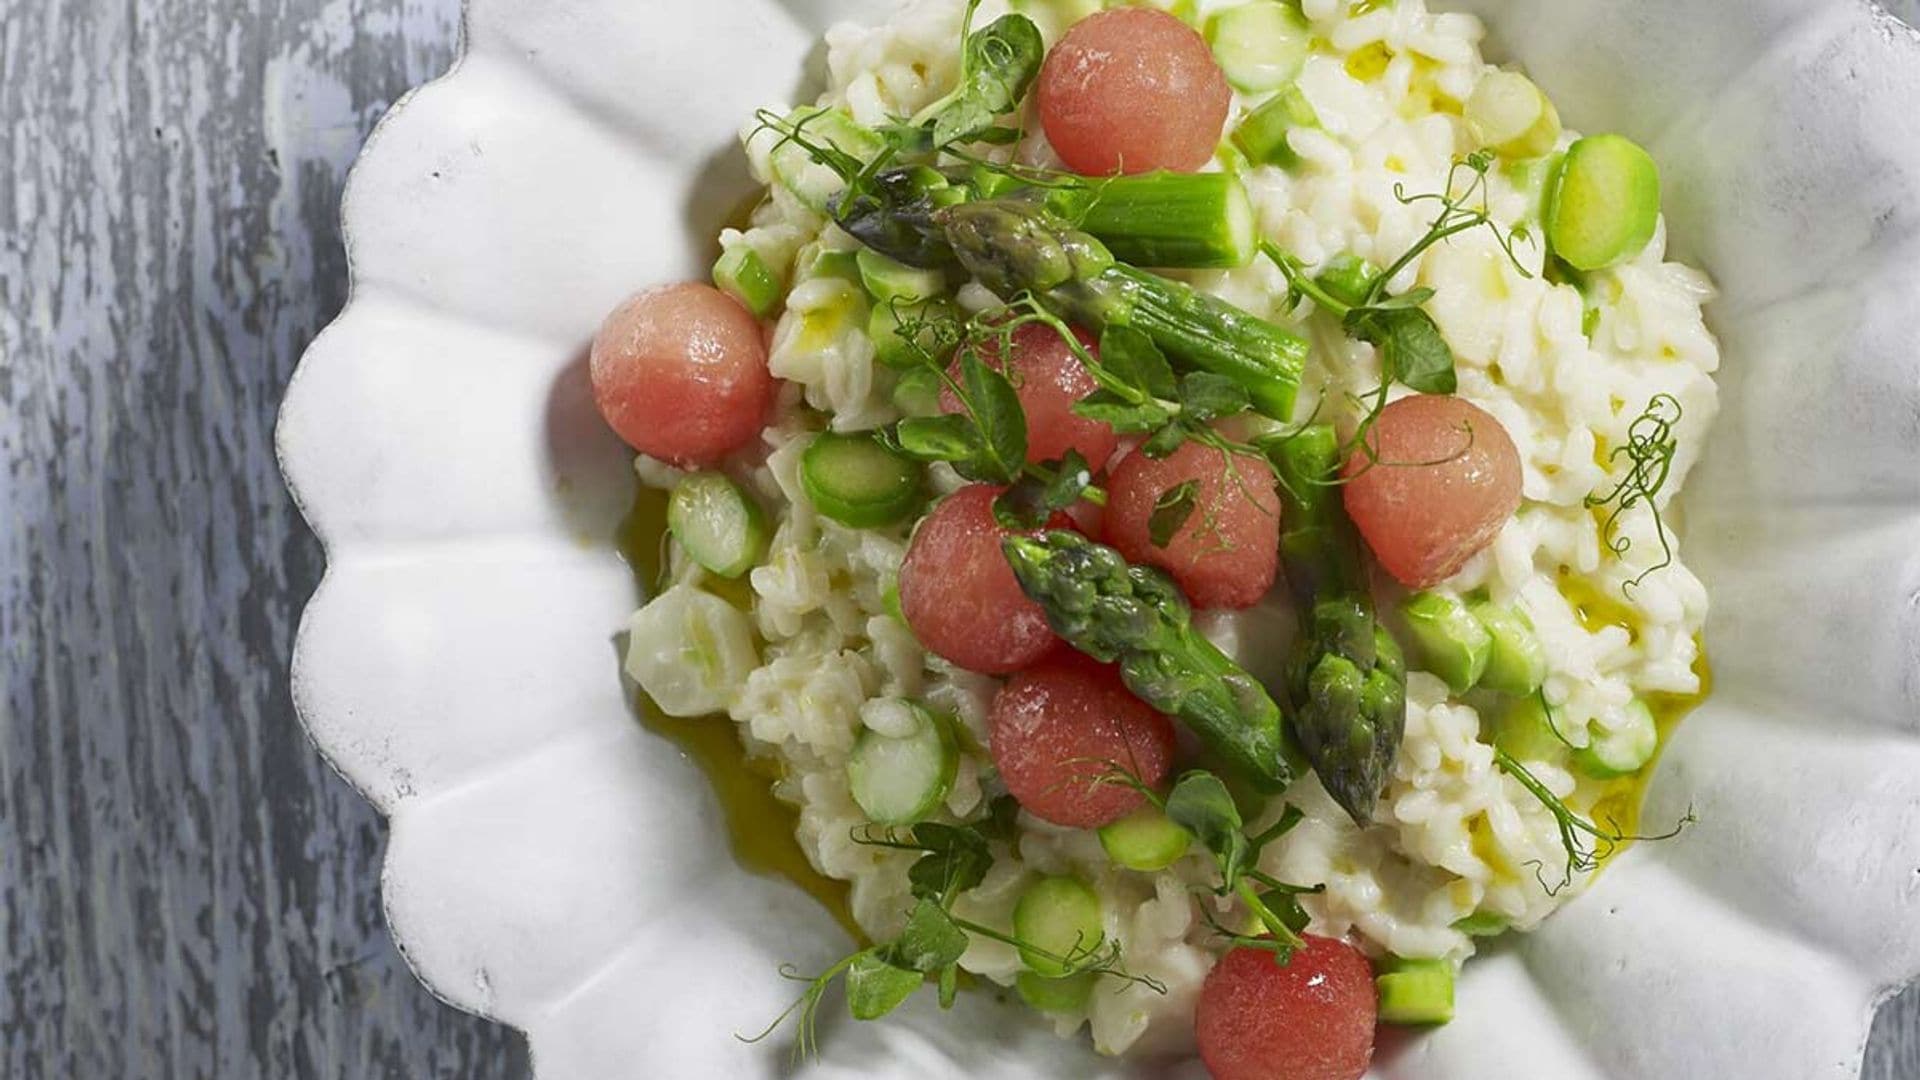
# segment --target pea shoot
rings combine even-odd
[[[1455,356],[1436,323],[1422,306],[1437,294],[1424,285],[1397,295],[1389,293],[1390,283],[1433,246],[1474,229],[1487,228],[1515,269],[1527,280],[1536,276],[1520,258],[1519,247],[1537,243],[1524,223],[1505,229],[1492,218],[1488,174],[1496,158],[1485,150],[1455,161],[1442,192],[1409,195],[1402,184],[1395,185],[1395,198],[1407,206],[1433,201],[1440,209],[1422,237],[1382,272],[1356,260],[1338,261],[1317,278],[1308,275],[1305,264],[1270,241],[1261,242],[1261,252],[1281,270],[1289,285],[1291,301],[1311,300],[1318,308],[1339,319],[1347,336],[1378,348],[1383,375],[1353,441],[1365,450],[1365,434],[1386,403],[1390,387],[1397,382],[1423,394],[1452,394],[1458,387]]]
[[[1544,864],[1534,864],[1539,883],[1549,896],[1557,895],[1572,885],[1576,876],[1597,871],[1604,862],[1626,845],[1638,841],[1656,842],[1674,838],[1698,820],[1691,807],[1669,831],[1655,835],[1638,835],[1627,832],[1612,821],[1602,825],[1573,811],[1536,776],[1505,750],[1495,747],[1493,752],[1496,766],[1521,784],[1554,817],[1566,858],[1562,874],[1558,882],[1550,882]]]
[[[1621,534],[1618,527],[1624,515],[1642,505],[1652,517],[1662,559],[1622,586],[1626,595],[1653,574],[1672,565],[1674,558],[1672,542],[1657,498],[1670,477],[1679,442],[1674,430],[1685,414],[1680,402],[1672,394],[1660,393],[1651,398],[1643,411],[1630,425],[1627,443],[1612,450],[1609,461],[1626,460],[1627,472],[1609,489],[1589,495],[1584,502],[1589,510],[1608,510],[1601,527],[1603,541],[1616,556],[1624,558],[1633,546],[1631,538]]]
[[[1045,54],[1045,43],[1036,25],[1023,15],[1005,15],[976,33],[972,26],[981,0],[969,0],[964,18],[962,69],[956,88],[892,132],[902,145],[913,149],[936,150],[970,142],[1002,144],[1018,141],[1022,131],[997,124],[1000,117],[1016,109],[1039,73]]]
[[[1142,793],[1169,821],[1188,831],[1213,859],[1221,882],[1211,890],[1217,896],[1239,900],[1258,927],[1259,933],[1246,933],[1227,928],[1203,907],[1203,918],[1233,947],[1247,947],[1272,952],[1281,964],[1306,943],[1300,936],[1311,920],[1298,898],[1324,891],[1324,884],[1310,887],[1285,883],[1257,868],[1261,852],[1295,828],[1306,815],[1289,803],[1271,826],[1255,835],[1247,835],[1247,824],[1225,783],[1214,773],[1196,769],[1183,775],[1166,796],[1162,796],[1119,765],[1110,763],[1109,781],[1129,786]]]
[[[767,1039],[789,1019],[798,1016],[795,1059],[818,1054],[817,1019],[824,998],[835,982],[843,982],[850,1014],[857,1020],[875,1020],[892,1013],[932,978],[942,1008],[950,1008],[958,996],[960,960],[974,935],[1010,945],[1067,976],[1091,975],[1114,978],[1163,994],[1168,990],[1158,979],[1127,972],[1118,941],[1079,941],[1062,953],[953,914],[956,898],[980,884],[995,860],[994,845],[1011,843],[1017,806],[1009,796],[994,801],[985,817],[963,826],[924,822],[907,829],[855,828],[852,838],[859,844],[920,853],[907,874],[915,905],[898,937],[851,953],[815,976],[803,976],[790,965],[781,967],[781,976],[807,984],[799,998],[758,1034],[738,1037],[749,1043]]]

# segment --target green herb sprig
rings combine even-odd
[[[1117,763],[1109,763],[1108,781],[1123,784],[1140,792],[1173,822],[1190,832],[1213,858],[1221,881],[1212,891],[1216,896],[1237,898],[1260,925],[1264,933],[1252,936],[1222,926],[1210,912],[1202,911],[1210,926],[1233,946],[1255,948],[1274,953],[1282,964],[1306,943],[1300,936],[1310,921],[1298,897],[1324,892],[1325,885],[1308,887],[1281,882],[1256,867],[1264,849],[1291,831],[1305,818],[1303,812],[1289,803],[1271,828],[1249,837],[1247,826],[1227,786],[1217,775],[1201,769],[1184,773],[1164,798]]]
[[[1399,383],[1424,394],[1452,394],[1458,386],[1455,356],[1435,322],[1423,307],[1436,293],[1424,285],[1397,295],[1388,293],[1390,283],[1430,248],[1452,237],[1479,228],[1487,228],[1517,271],[1528,280],[1536,276],[1520,258],[1518,246],[1536,242],[1524,224],[1503,228],[1492,218],[1488,174],[1496,158],[1483,150],[1455,162],[1442,192],[1409,195],[1402,184],[1395,185],[1395,196],[1404,206],[1433,201],[1441,207],[1424,235],[1383,272],[1367,268],[1341,283],[1308,275],[1305,264],[1270,241],[1261,242],[1262,253],[1279,268],[1288,281],[1291,304],[1306,299],[1340,320],[1347,335],[1379,349],[1383,381],[1370,395],[1370,408],[1354,440],[1364,447],[1364,434],[1386,402],[1391,384]]]
[[[1685,412],[1680,402],[1672,394],[1660,393],[1651,398],[1643,411],[1630,425],[1627,443],[1612,450],[1609,461],[1627,460],[1628,471],[1609,489],[1591,494],[1583,501],[1588,509],[1610,508],[1601,528],[1603,540],[1615,555],[1624,558],[1632,547],[1632,539],[1619,533],[1618,526],[1623,516],[1638,506],[1645,506],[1652,517],[1662,553],[1661,560],[1621,586],[1625,595],[1653,574],[1672,565],[1674,558],[1672,542],[1657,498],[1669,479],[1679,444],[1675,430]]]
[[[1145,334],[1121,325],[1104,332],[1097,357],[1065,322],[1027,294],[962,322],[896,300],[897,331],[915,365],[929,369],[959,404],[957,413],[901,420],[886,436],[900,451],[921,461],[949,463],[968,480],[1009,486],[996,505],[996,514],[1008,529],[1042,528],[1053,514],[1084,500],[1104,504],[1104,492],[1093,484],[1094,468],[1075,452],[1049,463],[1027,463],[1027,421],[1008,368],[1016,332],[1025,325],[1043,325],[1058,336],[1096,383],[1097,390],[1073,406],[1077,415],[1107,423],[1121,434],[1145,434],[1141,452],[1162,459],[1190,440],[1231,455],[1263,456],[1259,447],[1229,438],[1216,427],[1218,421],[1249,412],[1253,406],[1245,389],[1227,377],[1201,371],[1177,376],[1164,354]],[[948,370],[943,357],[958,355],[958,379]],[[1197,488],[1187,494],[1188,514]]]
[[[925,821],[906,830],[857,828],[852,837],[859,844],[921,853],[908,870],[909,885],[916,902],[900,934],[890,941],[855,951],[813,977],[801,975],[789,964],[779,970],[783,977],[807,983],[800,997],[759,1033],[739,1038],[749,1043],[767,1039],[791,1017],[798,1017],[795,1058],[818,1054],[818,1011],[835,981],[843,981],[850,1014],[857,1020],[873,1021],[892,1013],[932,978],[942,1008],[952,1008],[959,989],[959,962],[974,935],[1001,942],[1059,965],[1066,976],[1091,974],[1116,978],[1164,994],[1168,989],[1158,979],[1126,972],[1118,941],[1078,942],[1064,955],[952,914],[954,900],[983,881],[994,860],[992,843],[1012,841],[1017,804],[1008,796],[994,801],[986,817],[960,827]]]
[[[1562,874],[1558,881],[1549,881],[1545,865],[1533,864],[1540,884],[1549,896],[1557,895],[1573,884],[1576,875],[1594,872],[1624,845],[1639,841],[1657,842],[1674,838],[1698,820],[1691,806],[1670,831],[1655,835],[1629,834],[1612,821],[1603,826],[1574,812],[1537,777],[1505,750],[1494,747],[1495,765],[1517,781],[1545,807],[1555,820],[1566,858]]]
[[[1140,450],[1153,458],[1164,458],[1189,441],[1197,441],[1228,453],[1259,453],[1256,447],[1224,438],[1214,426],[1218,421],[1252,411],[1252,401],[1246,389],[1233,378],[1198,370],[1178,376],[1162,350],[1144,333],[1125,325],[1112,325],[1102,334],[1098,361],[1075,341],[1075,352],[1096,381],[1098,389],[1073,407],[1076,415],[1106,423],[1121,435],[1146,435]]]
[[[1054,514],[1084,500],[1103,504],[1105,495],[1093,482],[1094,468],[1073,450],[1057,462],[1027,463],[1028,423],[1010,372],[1016,331],[1029,324],[1045,324],[1091,363],[1091,358],[1068,326],[1027,297],[961,321],[896,301],[894,312],[910,363],[931,373],[959,405],[958,411],[934,417],[912,417],[899,422],[882,436],[904,454],[922,461],[948,463],[966,479],[1008,487],[995,504],[996,517],[1009,529],[1042,528]],[[949,370],[945,358],[957,354],[958,378]]]
[[[1045,55],[1045,43],[1037,26],[1025,15],[1009,14],[976,32],[972,25],[981,0],[969,0],[963,23],[962,69],[956,88],[905,123],[891,128],[889,134],[909,151],[937,151],[972,142],[1003,144],[1017,142],[1023,132],[999,125],[998,118],[1017,109],[1038,74]]]

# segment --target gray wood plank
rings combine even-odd
[[[531,1071],[519,1036],[440,1005],[415,983],[386,937],[378,905],[380,822],[312,753],[291,714],[285,664],[298,611],[320,573],[319,552],[284,496],[270,452],[274,407],[300,349],[345,297],[336,216],[342,175],[360,141],[387,103],[451,59],[458,0],[187,0],[109,5],[93,0],[0,0],[0,523],[0,1074],[9,1077],[524,1077]],[[1920,1080],[1920,990],[1883,1009],[1863,1080]],[[1912,19],[1920,0],[1888,0],[1886,7]]]
[[[448,64],[457,26],[454,0],[180,0],[163,4],[14,0],[0,3],[0,119],[6,165],[0,178],[0,552],[0,941],[0,1074],[10,1077],[503,1077],[529,1074],[520,1037],[440,1005],[414,981],[384,934],[376,888],[384,834],[374,814],[315,756],[291,715],[286,666],[296,616],[320,573],[319,553],[282,492],[270,445],[276,403],[300,350],[344,299],[344,267],[335,222],[343,171],[370,124],[399,93]]]
[[[1862,1080],[1920,1080],[1920,985],[1916,985],[1884,1005],[1877,1016],[1862,1073]]]

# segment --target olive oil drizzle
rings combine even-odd
[[[1703,640],[1696,639],[1696,659],[1692,669],[1699,679],[1699,690],[1690,694],[1660,693],[1647,694],[1644,699],[1655,719],[1658,737],[1654,756],[1643,768],[1629,776],[1613,781],[1594,807],[1595,817],[1605,821],[1611,819],[1620,832],[1629,836],[1638,835],[1645,801],[1661,760],[1682,720],[1705,702],[1712,690],[1713,676]],[[1603,866],[1628,845],[1621,845],[1602,860]]]
[[[643,728],[671,743],[706,776],[723,812],[733,857],[748,872],[787,879],[821,904],[858,942],[867,940],[851,915],[849,883],[823,876],[813,867],[797,841],[798,810],[775,795],[773,786],[783,778],[777,761],[748,757],[734,721],[725,716],[676,719],[661,713],[643,693],[634,693],[634,709]],[[616,535],[618,547],[632,569],[639,588],[651,596],[663,579],[668,495],[664,492],[643,485]]]
[[[1597,824],[1628,838],[1638,836],[1646,797],[1665,751],[1682,720],[1705,702],[1713,687],[1712,671],[1703,638],[1695,638],[1696,656],[1692,669],[1699,680],[1699,690],[1689,694],[1651,693],[1643,697],[1655,720],[1657,735],[1655,755],[1638,771],[1607,783],[1588,816]],[[1641,616],[1635,608],[1562,568],[1558,588],[1573,609],[1579,624],[1590,634],[1610,627],[1622,630],[1636,643],[1641,637]],[[1600,858],[1595,877],[1633,842],[1610,845]]]

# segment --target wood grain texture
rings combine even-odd
[[[384,831],[373,812],[315,756],[292,715],[286,669],[296,617],[320,574],[319,551],[284,495],[271,448],[276,404],[301,349],[345,299],[345,268],[335,221],[344,170],[369,127],[397,95],[448,65],[457,31],[456,0],[176,0],[111,4],[93,0],[0,0],[0,155],[0,514],[0,895],[0,1074],[10,1078],[527,1076],[523,1039],[439,1004],[415,982],[384,934],[377,886]]]
[[[405,89],[445,68],[456,38],[457,0],[0,0],[0,609],[0,1074],[9,1077],[524,1077],[530,1068],[519,1036],[440,1005],[414,982],[384,934],[377,894],[383,830],[375,815],[316,758],[292,716],[285,668],[298,613],[319,577],[319,552],[286,498],[270,451],[275,406],[302,347],[345,298],[336,213],[345,168],[374,120]],[[1920,1079],[1920,993],[1912,992],[1882,1012],[1865,1080]],[[1910,16],[1920,0],[1889,0]]]

